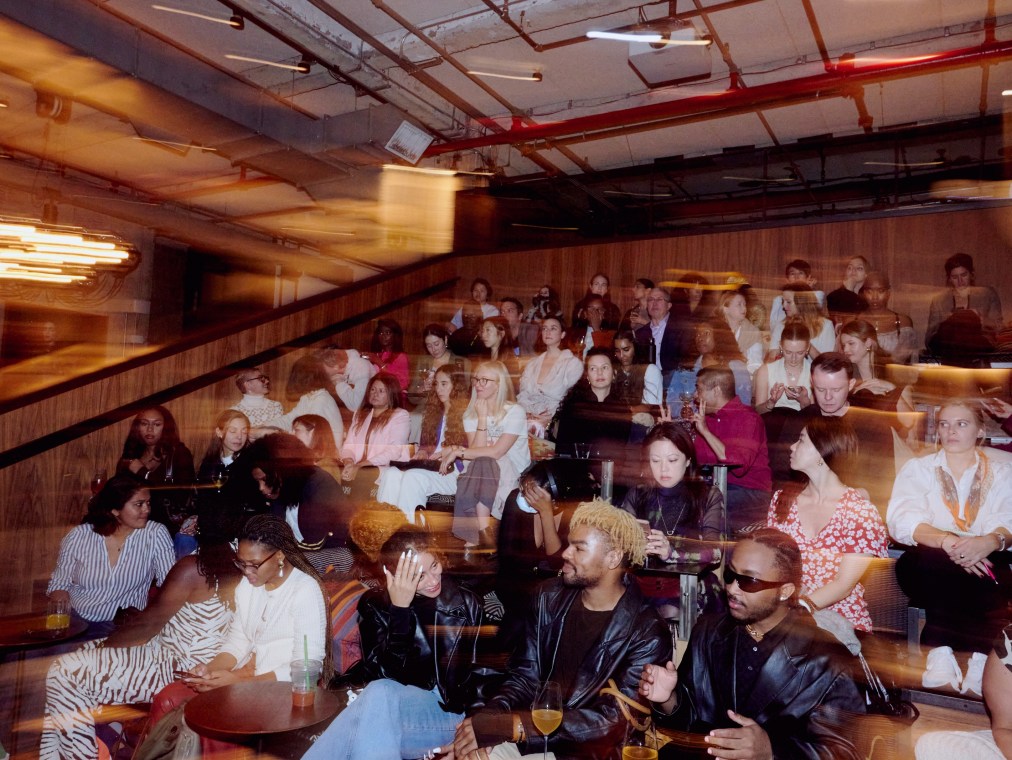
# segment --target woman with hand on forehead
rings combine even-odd
[[[362,694],[340,713],[304,756],[305,760],[328,760],[332,758],[417,758],[452,742],[456,725],[463,719],[465,709],[477,700],[481,678],[474,673],[483,612],[479,596],[443,575],[443,559],[432,536],[423,528],[404,526],[388,539],[380,552],[386,587],[367,591],[358,602],[359,623],[362,639],[362,659],[338,681],[338,685],[369,683]]]

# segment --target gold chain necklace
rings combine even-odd
[[[745,629],[750,636],[757,642],[761,642],[764,637],[764,633],[756,629],[750,624],[746,624]]]

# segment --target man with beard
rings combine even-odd
[[[702,617],[693,628],[686,652],[676,672],[673,662],[645,667],[639,693],[654,703],[657,724],[704,734],[711,755],[739,760],[768,760],[772,758],[858,758],[844,719],[864,712],[864,704],[851,677],[850,656],[840,643],[816,626],[811,616],[797,608],[802,569],[800,550],[792,538],[770,527],[749,533],[737,546],[724,571],[728,613]]]
[[[548,745],[557,758],[610,758],[623,740],[626,723],[615,696],[600,693],[612,679],[623,694],[635,700],[643,666],[671,658],[671,634],[642,596],[634,579],[626,577],[629,566],[644,562],[646,538],[633,516],[602,500],[581,504],[572,517],[561,579],[546,581],[535,595],[524,642],[511,659],[507,679],[485,706],[458,726],[453,747],[453,757],[485,760],[491,747],[506,742],[518,743],[523,753],[541,750],[543,739],[531,720],[531,707],[542,681],[550,679],[561,684],[563,715],[561,726],[549,736]]]

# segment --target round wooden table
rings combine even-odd
[[[256,741],[266,736],[313,726],[331,718],[341,711],[347,703],[347,693],[317,689],[314,705],[298,709],[292,705],[291,684],[286,682],[243,681],[199,694],[187,703],[184,709],[186,724],[196,732],[209,738],[237,743]]]

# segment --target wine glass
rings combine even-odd
[[[627,725],[626,734],[622,752],[622,760],[658,760],[658,747],[655,727],[648,717],[648,722],[645,728],[640,728],[631,722]]]
[[[543,760],[547,760],[548,736],[561,725],[563,715],[561,689],[560,683],[552,681],[546,681],[541,684],[531,708],[532,720],[535,726],[544,736],[544,745]]]
[[[108,478],[107,470],[103,468],[104,469],[97,469],[94,474],[90,482],[90,489],[93,495],[97,495],[101,490]]]

